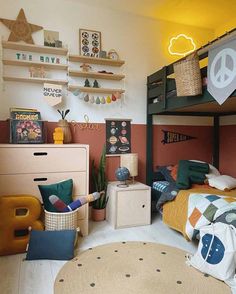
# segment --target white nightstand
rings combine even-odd
[[[151,191],[150,187],[141,183],[137,182],[131,184],[127,187],[123,188],[117,186],[118,182],[109,182],[107,191],[109,198],[106,209],[106,219],[115,229],[118,228],[146,225],[151,224]]]

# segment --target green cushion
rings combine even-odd
[[[72,197],[73,183],[72,178],[68,180],[62,181],[54,184],[48,185],[38,185],[42,198],[44,206],[44,209],[50,212],[58,212],[49,200],[50,195],[55,195],[59,197],[64,203],[68,205],[69,204],[73,201]]]

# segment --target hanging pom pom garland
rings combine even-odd
[[[100,104],[100,98],[98,96],[96,99],[96,104]]]
[[[87,102],[89,102],[89,95],[87,93],[84,97],[84,101]]]
[[[106,101],[109,105],[111,103],[111,99],[110,96],[107,96]]]
[[[102,105],[103,104],[107,104],[106,103],[105,97],[101,97],[100,101]]]
[[[91,104],[95,104],[94,103],[98,105],[101,104],[110,104],[113,102],[117,102],[121,97],[121,93],[119,92],[112,93],[112,94],[105,97],[104,96],[100,97],[99,96],[95,97],[93,95],[89,95],[88,93],[81,92],[80,89],[76,89],[73,93],[73,95],[79,97],[77,98],[83,99],[84,102],[90,102]]]
[[[117,99],[113,93],[112,96],[112,100],[114,103]]]
[[[94,96],[90,96],[90,103],[93,104],[95,103],[95,99]]]

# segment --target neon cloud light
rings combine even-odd
[[[185,56],[190,53],[196,50],[196,45],[191,37],[186,36],[188,35],[182,34],[180,34],[175,37],[172,37],[170,40],[168,48],[168,52],[172,55]],[[173,50],[173,47],[175,44],[180,38],[184,38],[186,40],[186,44],[188,44],[189,43],[192,48],[190,48],[192,49],[187,51],[181,52]]]

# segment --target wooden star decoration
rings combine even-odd
[[[34,44],[31,34],[36,31],[43,29],[43,27],[36,25],[28,23],[23,9],[21,9],[18,15],[16,20],[12,20],[0,18],[0,21],[11,30],[11,33],[8,39],[8,41],[12,41],[16,42],[21,40],[29,44]]]

